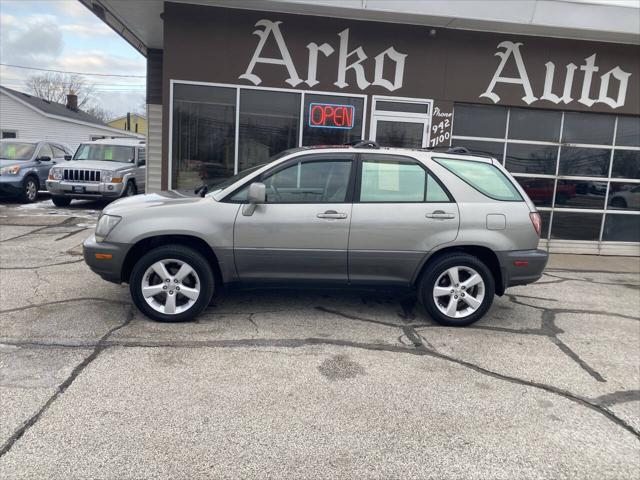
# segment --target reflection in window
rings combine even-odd
[[[640,147],[640,117],[627,117],[619,116],[616,134],[616,146],[631,146]]]
[[[501,164],[503,159],[504,146],[504,142],[478,141],[472,140],[454,139],[454,146],[459,147],[464,147],[468,149],[473,153],[477,153],[490,156],[497,159]]]
[[[303,120],[303,136],[302,145],[306,146],[313,145],[342,145],[357,140],[362,139],[363,127],[363,122],[364,99],[359,97],[354,97],[334,96],[315,94],[306,94]],[[327,104],[351,107],[355,107],[352,109],[349,108],[338,111],[345,111],[349,113],[353,110],[353,119],[349,128],[346,123],[344,128],[335,128],[329,118],[323,123],[328,126],[321,126],[312,127],[309,123],[310,108],[311,104]],[[339,123],[344,125],[344,120],[341,116]]]
[[[640,242],[640,215],[632,215],[612,214],[608,213],[606,216],[603,233],[603,241],[609,241]]]
[[[611,176],[615,178],[621,178],[640,179],[640,151],[626,150],[616,150],[614,153],[613,163]]]
[[[584,113],[566,112],[564,117],[563,134],[562,142],[567,143],[576,143],[600,145],[611,145],[613,140],[613,135],[615,120],[615,116],[611,115]]]
[[[559,179],[557,185],[556,202],[556,206],[570,208],[603,209],[607,187],[607,181],[565,180]]]
[[[531,200],[538,206],[551,207],[553,202],[554,187],[555,179],[520,177],[516,177],[517,180]],[[568,194],[559,188],[558,192],[563,191],[560,200],[556,195],[556,203],[566,203],[566,197]]]
[[[549,228],[551,219],[551,212],[549,211],[539,211],[542,223],[542,226],[540,238],[543,239],[547,239],[548,237]]]
[[[239,134],[239,172],[254,165],[267,162],[271,156],[282,151],[298,145],[299,121],[301,95],[294,93],[254,90],[241,90],[240,97]]]
[[[598,241],[602,218],[602,214],[594,213],[570,212],[563,212],[555,211],[553,217],[553,222],[551,230],[551,239],[581,240]]]
[[[267,203],[340,203],[345,202],[351,168],[351,160],[332,160],[330,161],[317,161],[299,162],[275,173],[264,180],[267,196]]]
[[[640,210],[640,184],[622,183],[612,182],[610,188],[608,200],[608,209],[633,210]]]
[[[235,142],[235,116],[236,90],[232,88],[201,86],[196,85],[174,84],[173,117],[173,188],[192,188],[203,183],[214,185],[234,174]]]
[[[505,166],[510,172],[536,174],[542,174],[555,175],[556,171],[556,164],[558,152],[558,147],[554,146],[519,144],[509,143],[507,146],[507,153]]]
[[[562,146],[560,153],[559,175],[599,177],[606,177],[608,173],[610,158],[610,150],[606,149],[590,148],[568,147]]]
[[[424,123],[399,122],[378,120],[376,124],[376,141],[380,146],[406,148],[421,148],[424,134]]]
[[[463,104],[456,104],[454,112],[453,134],[460,136],[488,137],[493,138],[504,138],[506,127],[507,109],[503,107],[483,105]]]
[[[543,141],[556,142],[559,140],[562,112],[554,111],[537,110],[512,108],[509,115],[509,130],[508,137],[511,139]]]

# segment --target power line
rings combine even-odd
[[[8,67],[33,70],[48,72],[61,73],[65,73],[81,75],[94,76],[115,77],[138,78],[146,78],[146,75],[130,75],[112,74],[92,73],[82,72],[66,71],[51,69],[45,69],[41,68],[31,67],[16,65],[12,64],[0,63],[0,65]]]

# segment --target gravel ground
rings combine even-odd
[[[196,323],[159,325],[144,317],[132,306],[127,287],[109,284],[90,272],[82,261],[80,243],[93,229],[101,204],[75,203],[68,209],[55,209],[46,197],[29,207],[11,203],[0,206],[0,478],[121,479],[271,478],[604,479],[636,478],[640,467],[640,269],[639,258],[554,256],[544,277],[534,285],[514,288],[497,300],[486,318],[464,330],[434,325],[410,293],[332,290],[246,290],[219,296]]]

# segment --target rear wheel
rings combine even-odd
[[[28,176],[23,183],[23,190],[21,196],[21,200],[26,203],[30,203],[34,202],[37,198],[38,188],[38,181],[32,176]]]
[[[214,279],[212,270],[206,259],[195,250],[181,245],[169,245],[156,248],[145,255],[134,265],[130,280],[130,290],[134,303],[145,315],[155,320],[165,322],[179,322],[191,320],[204,310],[209,303],[214,290]]]
[[[428,266],[428,270],[423,276],[418,287],[418,296],[433,319],[438,323],[449,326],[463,326],[470,325],[484,316],[491,306],[495,292],[495,282],[492,274],[488,267],[478,258],[468,254],[461,253],[443,256]]]
[[[56,207],[66,207],[70,205],[71,201],[71,199],[67,197],[59,196],[54,196],[52,197],[52,201]]]

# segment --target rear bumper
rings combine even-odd
[[[96,242],[95,235],[92,235],[83,242],[83,253],[85,262],[93,272],[97,274],[106,280],[118,284],[122,282],[122,269],[126,255],[129,249],[129,245],[104,242],[100,243]]]
[[[500,265],[502,275],[503,287],[505,289],[513,286],[529,284],[535,282],[541,277],[548,260],[548,252],[541,250],[523,250],[520,251],[496,252]]]

